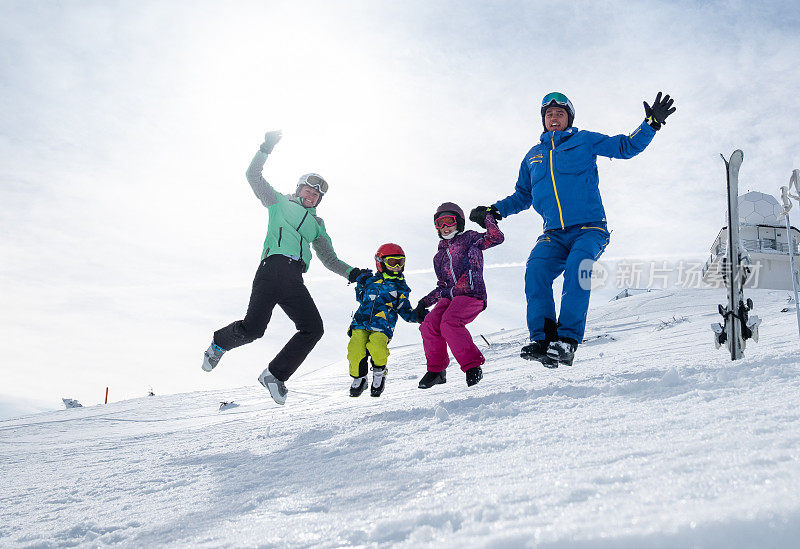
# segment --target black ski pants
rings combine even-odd
[[[251,342],[263,336],[271,318],[274,307],[278,305],[295,324],[297,331],[269,364],[269,371],[279,380],[286,381],[298,368],[323,335],[323,323],[318,310],[302,278],[304,263],[282,255],[273,255],[261,261],[254,279],[249,304],[245,318],[216,331],[214,335],[214,343],[227,351]]]

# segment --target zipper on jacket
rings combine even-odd
[[[299,231],[300,228],[309,214],[309,213],[310,212],[306,211],[304,216],[301,220],[300,224],[297,226],[295,230]]]
[[[299,234],[299,230],[302,225],[309,214],[308,210],[306,210],[305,214],[298,225],[295,230],[298,231],[298,235]],[[301,234],[300,237],[299,258],[301,262],[303,259],[303,250],[302,246],[303,242],[303,238]]]
[[[446,250],[449,260],[451,272],[451,276],[453,279],[455,285],[457,282],[454,272],[453,262],[452,261],[452,257],[448,246]]]
[[[452,277],[454,282],[454,286],[450,289],[451,301],[454,297],[454,294],[453,294],[455,286],[457,283],[456,277],[455,276],[453,264],[452,260],[452,256],[449,249],[449,243],[447,248],[448,249],[446,249],[449,260],[451,273],[451,277]]]
[[[372,329],[376,326],[372,322],[375,317],[374,309],[382,290],[385,288],[386,281],[387,279],[381,276],[382,283],[380,284],[380,288],[376,289],[376,294],[375,299],[372,300],[372,308],[371,306],[369,325]],[[387,323],[389,319],[387,314]],[[379,329],[375,331],[380,331]]]
[[[279,227],[279,237],[277,242],[277,246],[280,247],[282,236],[282,227]]]
[[[553,164],[554,144],[554,132],[551,136],[551,148],[549,156],[549,160],[551,177],[553,185],[555,197],[557,202],[561,227],[563,229],[565,228],[563,214],[557,189],[554,174]]]
[[[380,291],[376,289],[376,295],[374,299],[372,300],[372,304],[369,317],[368,326],[372,327],[373,326],[372,321],[374,317],[374,308],[379,296]],[[366,280],[365,282],[365,291],[366,289]]]
[[[473,280],[471,268],[470,268],[468,272],[469,273],[470,289],[473,290],[474,290]]]
[[[584,230],[587,229],[594,229],[598,230],[603,231],[610,234],[610,233],[606,228],[594,226],[583,226],[580,228]]]

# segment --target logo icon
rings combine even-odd
[[[596,290],[604,287],[609,277],[609,272],[602,264],[591,259],[583,259],[579,265],[579,281],[580,287],[584,290]]]

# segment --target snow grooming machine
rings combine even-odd
[[[723,261],[723,277],[727,288],[728,302],[727,306],[719,305],[719,312],[725,324],[715,323],[711,325],[714,335],[715,347],[720,348],[724,343],[731,354],[731,361],[743,358],[747,338],[758,342],[758,327],[762,321],[756,316],[750,316],[749,311],[753,309],[753,303],[751,299],[744,300],[744,285],[750,273],[749,264],[749,256],[740,243],[739,236],[738,190],[738,175],[743,159],[743,151],[736,149],[728,160],[721,154],[726,166],[727,178],[728,213],[727,221],[728,227],[727,251]]]

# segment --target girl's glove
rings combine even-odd
[[[418,323],[422,323],[429,312],[421,299],[414,310],[415,317]]]

